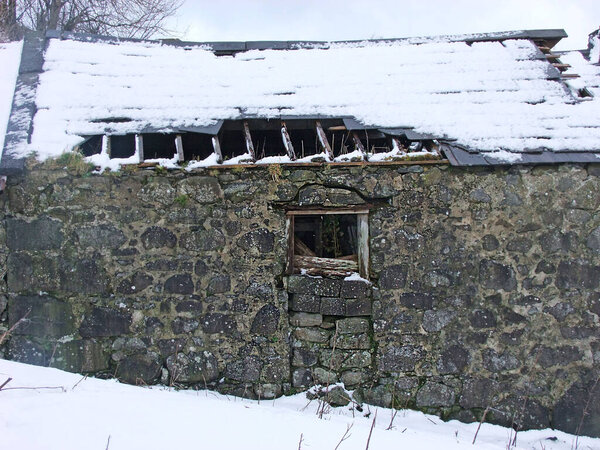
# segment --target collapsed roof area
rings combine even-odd
[[[597,59],[598,35],[592,33],[588,51],[552,53],[552,47],[567,34],[562,30],[538,30],[461,36],[348,42],[293,42],[197,43],[121,40],[97,36],[49,33],[45,36],[30,34],[25,40],[0,170],[5,174],[22,166],[22,158],[35,151],[40,158],[53,157],[77,147],[99,166],[109,167],[151,160],[165,165],[188,161],[193,166],[232,163],[334,161],[391,161],[409,158],[447,158],[453,165],[465,165],[600,161],[600,101],[598,97],[600,70]]]

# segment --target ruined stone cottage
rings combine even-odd
[[[28,35],[24,40],[0,168],[5,186],[2,194],[0,331],[13,327],[0,357],[139,384],[161,383],[190,388],[207,388],[250,397],[271,398],[322,384],[344,383],[359,402],[416,409],[466,421],[479,420],[487,407],[487,421],[528,428],[548,427],[600,437],[600,43],[595,32],[586,51],[558,52],[552,49],[565,34],[563,30],[537,30],[465,36],[352,42],[229,42],[200,44],[175,41],[135,41],[75,34]]]

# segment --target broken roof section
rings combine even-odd
[[[600,159],[600,100],[593,96],[586,100],[574,95],[563,81],[565,67],[550,54],[550,48],[566,35],[562,29],[513,32],[429,38],[342,42],[298,42],[188,43],[176,41],[135,41],[93,36],[49,34],[45,39],[31,35],[26,42],[1,166],[35,151],[41,157],[56,156],[95,135],[118,135],[165,132],[218,131],[223,120],[337,117],[352,118],[353,127],[374,129],[412,139],[437,139],[453,165],[508,164],[531,161],[554,162],[588,162]]]

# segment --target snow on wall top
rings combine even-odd
[[[4,146],[4,138],[11,109],[13,99],[14,89],[18,71],[22,46],[22,42],[14,42],[10,43],[0,43],[0,78],[0,150]]]
[[[364,124],[382,127],[413,127],[417,131],[454,139],[461,145],[483,152],[503,150],[519,152],[543,148],[555,151],[598,151],[600,147],[600,101],[578,101],[558,78],[558,72],[543,58],[530,40],[468,42],[441,39],[396,41],[332,43],[322,48],[301,48],[294,50],[251,50],[231,56],[216,56],[207,46],[172,46],[149,42],[84,42],[77,40],[49,39],[37,89],[35,114],[30,144],[13,150],[13,154],[23,156],[34,150],[42,157],[57,155],[79,143],[83,135],[139,132],[148,127],[162,129],[208,125],[217,120],[254,116],[269,118],[284,116],[353,116]],[[129,120],[106,123],[111,117]]]

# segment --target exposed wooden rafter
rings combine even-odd
[[[296,158],[295,152],[293,146],[285,121],[281,120],[281,131],[283,142],[290,160],[294,161]]]
[[[352,131],[352,136],[356,149],[357,149],[362,153],[363,157],[363,158],[367,162],[368,158],[367,152],[360,138],[360,137],[356,131]]]
[[[219,138],[216,135],[212,137],[212,142],[214,150],[217,156],[217,162],[220,164],[223,160],[222,155]]]
[[[315,127],[321,149],[323,151],[327,154],[330,160],[333,161],[334,159],[334,155],[330,145],[327,138],[325,131],[324,131],[320,121],[316,119],[315,123]]]
[[[556,68],[561,71],[561,72],[566,70],[571,67],[569,64],[555,63],[551,64]]]
[[[175,143],[176,147],[178,160],[179,162],[183,162],[185,160],[184,155],[183,147],[182,136],[178,134],[175,139]]]
[[[244,120],[243,123],[244,134],[245,138],[246,146],[248,152],[251,157],[252,161],[256,160],[254,147],[253,144],[251,135],[249,125],[247,120]]]
[[[144,161],[144,153],[143,136],[140,134],[136,134],[135,137],[135,143],[136,149],[140,163]]]
[[[102,143],[103,149],[103,150],[110,158],[111,154],[111,138],[109,135],[105,135],[104,134]]]
[[[406,149],[402,144],[398,138],[399,137],[393,136],[392,139],[393,145],[395,150],[397,150],[400,154],[404,154],[406,153]]]

